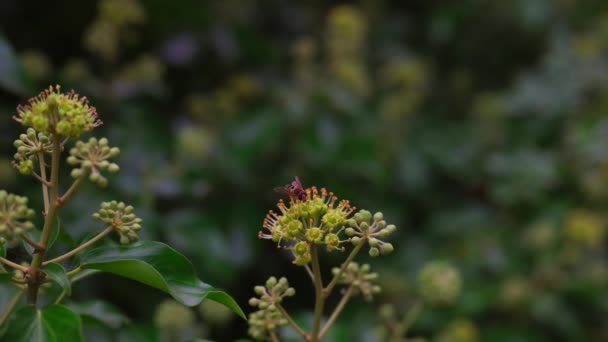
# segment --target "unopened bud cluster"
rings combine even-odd
[[[391,253],[394,249],[393,244],[383,241],[383,240],[396,231],[396,226],[392,224],[387,225],[386,221],[384,219],[383,213],[378,212],[373,215],[368,210],[361,210],[345,222],[349,226],[345,231],[346,235],[351,237],[351,241],[354,245],[358,245],[364,238],[370,246],[369,253],[370,256],[375,257],[381,254],[384,255]]]
[[[293,252],[295,258],[294,263],[298,265],[307,265],[311,260],[311,244],[326,246],[327,251],[339,250],[344,251],[342,244],[349,240],[340,240],[339,235],[344,228],[344,223],[349,215],[354,211],[347,200],[338,201],[337,196],[323,188],[319,191],[315,186],[305,190],[307,195],[303,200],[291,198],[288,204],[280,200],[277,205],[280,213],[276,213],[271,210],[266,217],[262,225],[269,233],[259,232],[258,237],[265,239],[269,239],[279,244],[285,242],[285,247]]]
[[[357,291],[354,293],[361,293],[366,301],[371,301],[374,295],[381,293],[381,287],[374,283],[378,278],[378,273],[372,272],[369,264],[360,265],[355,262],[351,262],[346,268],[339,278],[338,282],[342,284],[351,285]],[[331,272],[335,275],[340,272],[340,268],[333,268]]]
[[[191,309],[180,303],[174,300],[164,300],[157,308],[154,317],[155,324],[161,331],[168,332],[179,332],[191,325],[195,320],[195,316]]]
[[[14,245],[19,241],[20,235],[34,228],[34,224],[30,221],[34,218],[35,214],[33,209],[28,208],[28,198],[11,194],[1,189],[0,194],[0,239],[2,242],[7,241],[10,245]]]
[[[104,202],[101,204],[101,208],[98,212],[93,214],[93,218],[101,221],[113,227],[115,231],[119,234],[121,244],[127,244],[138,241],[139,238],[136,232],[141,230],[141,224],[142,220],[135,215],[133,206],[128,206],[123,202],[112,201],[110,202]]]
[[[115,157],[121,152],[118,147],[110,147],[106,138],[97,139],[93,137],[88,140],[88,142],[78,141],[75,147],[70,150],[70,155],[66,161],[71,165],[78,166],[71,171],[71,177],[78,178],[88,175],[89,180],[97,185],[102,187],[106,186],[108,182],[107,178],[100,173],[106,170],[111,173],[117,173],[120,169],[117,164],[109,162],[108,159]]]
[[[49,87],[35,97],[28,100],[29,104],[24,106],[18,106],[17,111],[18,115],[14,117],[15,120],[40,132],[48,134],[54,134],[65,137],[75,138],[101,124],[94,107],[89,106],[87,97],[81,97],[76,93],[73,90],[67,93],[61,93],[61,86]]]
[[[419,294],[425,302],[431,305],[445,305],[453,303],[459,297],[462,285],[462,280],[460,274],[457,269],[444,262],[438,261],[434,261],[425,265],[419,273],[417,279],[417,285]]]
[[[250,305],[259,309],[259,310],[249,315],[249,328],[248,333],[254,338],[258,340],[264,340],[268,339],[270,333],[274,332],[279,327],[288,323],[287,319],[284,317],[277,307],[282,301],[284,297],[290,297],[295,295],[295,289],[289,286],[287,279],[283,277],[278,280],[274,277],[270,277],[266,282],[265,286],[257,286],[253,289],[258,297],[252,297],[249,301]]]
[[[34,162],[38,159],[39,153],[50,153],[52,149],[52,144],[51,140],[52,136],[42,132],[37,132],[32,128],[28,128],[26,134],[21,134],[18,140],[14,140],[14,146],[18,149],[14,156],[16,164],[21,174],[31,174],[34,168]]]

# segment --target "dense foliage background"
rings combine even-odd
[[[325,186],[361,209],[380,210],[399,228],[393,256],[373,261],[386,289],[373,308],[356,301],[338,324],[333,340],[374,339],[376,304],[390,302],[406,312],[416,272],[426,260],[447,259],[463,273],[464,285],[460,300],[453,307],[425,311],[410,335],[453,341],[547,341],[608,340],[608,270],[605,209],[608,197],[608,5],[605,1],[543,0],[484,1],[376,1],[344,2],[149,0],[58,1],[52,4],[35,1],[0,1],[0,188],[37,197],[37,186],[11,168],[12,142],[22,128],[11,120],[16,105],[51,84],[59,83],[89,97],[105,124],[101,130],[121,151],[121,173],[110,180],[110,192],[99,193],[92,186],[80,193],[64,220],[68,228],[83,237],[93,225],[90,217],[100,201],[118,198],[134,203],[145,222],[143,237],[166,241],[192,259],[202,278],[234,295],[245,308],[253,287],[271,275],[287,275],[300,294],[285,304],[306,317],[313,291],[303,272],[269,242],[256,239],[264,216],[279,196],[271,190],[298,175],[305,185]],[[72,297],[80,299],[106,298],[133,321],[118,331],[90,322],[86,331],[91,340],[112,338],[154,340],[163,324],[153,323],[156,309],[166,296],[130,281],[104,276],[83,282]],[[214,309],[194,310],[190,334],[222,341],[246,337],[246,324],[235,316],[226,321],[213,316]],[[325,266],[340,260],[331,255]]]

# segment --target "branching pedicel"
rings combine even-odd
[[[381,212],[372,215],[368,210],[362,210],[352,215],[355,210],[346,199],[339,201],[335,195],[324,188],[318,189],[314,186],[300,191],[301,184],[296,176],[295,182],[283,188],[290,197],[289,204],[280,199],[277,205],[279,212],[270,211],[263,223],[265,231],[260,231],[259,238],[271,240],[292,253],[294,257],[293,263],[304,268],[308,273],[315,289],[315,304],[313,321],[311,331],[307,332],[297,324],[282,305],[282,299],[295,295],[295,290],[289,286],[287,279],[271,277],[264,286],[256,286],[255,291],[257,297],[250,299],[250,305],[260,309],[249,316],[249,334],[259,340],[279,341],[277,327],[290,324],[305,341],[319,342],[326,334],[351,298],[359,293],[367,300],[371,300],[374,294],[380,293],[380,287],[374,283],[379,275],[371,272],[369,264],[361,265],[352,261],[365,245],[369,245],[369,253],[372,257],[393,252],[393,246],[384,240],[397,229],[394,225],[387,225]],[[332,270],[333,278],[325,284],[322,278],[319,260],[319,251],[324,248],[327,252],[338,251],[345,252],[347,244],[354,246],[342,264]],[[321,323],[325,302],[337,285],[345,286],[341,299],[322,327]]]

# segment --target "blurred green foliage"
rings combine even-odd
[[[490,1],[362,1],[345,3],[227,0],[222,2],[139,0],[62,1],[50,6],[34,1],[9,1],[0,3],[0,187],[12,190],[31,184],[10,170],[12,143],[20,129],[11,119],[17,103],[51,83],[71,87],[88,96],[104,121],[103,132],[121,149],[121,173],[111,181],[111,193],[102,199],[92,192],[80,194],[62,220],[84,234],[91,213],[82,212],[115,195],[137,205],[147,226],[141,237],[165,240],[189,257],[207,281],[225,289],[245,304],[253,285],[272,275],[287,275],[294,287],[305,283],[305,274],[291,274],[289,258],[256,238],[265,214],[278,197],[271,190],[298,175],[305,185],[326,186],[358,207],[380,208],[401,233],[393,242],[397,251],[378,269],[385,291],[377,304],[392,303],[403,313],[412,304],[404,299],[415,289],[415,274],[426,260],[445,259],[462,271],[462,296],[454,306],[425,311],[410,331],[411,335],[446,341],[543,341],[608,339],[608,329],[602,322],[608,311],[608,264],[606,244],[606,201],[608,197],[608,43],[608,4],[604,1],[542,0]],[[91,340],[153,340],[162,336],[152,314],[163,296],[127,281],[101,277],[73,295],[85,299],[106,298],[130,316],[134,324],[116,334],[91,323],[85,332]],[[369,308],[349,310],[333,331],[332,340],[375,339],[374,328],[381,320],[371,319]],[[245,323],[234,320],[219,325],[192,310],[192,335],[224,341],[246,337]],[[290,302],[306,321],[312,290],[304,285]],[[165,303],[158,310],[183,310]]]

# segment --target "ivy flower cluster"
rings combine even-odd
[[[6,241],[11,245],[15,245],[19,240],[22,234],[33,229],[35,225],[30,221],[34,218],[35,214],[33,209],[28,208],[28,198],[8,193],[4,190],[0,190],[0,240]]]
[[[306,190],[306,197],[302,200],[291,198],[288,204],[280,200],[277,205],[279,212],[270,211],[263,222],[263,226],[269,233],[259,232],[258,236],[263,239],[269,239],[280,244],[285,243],[284,247],[292,251],[295,257],[294,263],[301,266],[308,264],[311,260],[311,244],[324,245],[328,251],[337,250],[344,251],[342,244],[349,240],[340,240],[339,234],[345,229],[343,225],[350,214],[356,209],[346,200],[338,201],[337,196],[323,188],[319,190],[314,186]]]
[[[78,141],[75,147],[70,150],[70,155],[67,159],[68,164],[79,167],[74,168],[71,173],[71,177],[79,178],[89,174],[89,180],[97,185],[102,187],[106,186],[108,182],[107,178],[102,175],[100,171],[105,170],[111,173],[117,173],[120,169],[117,164],[109,162],[108,159],[115,157],[120,153],[119,147],[110,147],[107,138],[97,139],[93,137],[88,142]]]
[[[95,107],[89,106],[87,97],[82,97],[72,90],[67,93],[61,93],[61,88],[58,84],[56,87],[51,86],[43,91],[38,95],[28,100],[29,104],[24,106],[17,106],[17,115],[14,119],[26,126],[33,127],[36,131],[48,134],[55,134],[65,137],[75,138],[88,131],[102,124],[97,115]]]
[[[418,293],[424,302],[430,305],[447,305],[456,301],[460,294],[462,286],[462,279],[460,274],[457,269],[445,262],[441,261],[434,261],[428,263],[422,268],[417,277],[417,281]]]
[[[383,241],[383,240],[396,231],[396,226],[392,224],[387,225],[386,221],[384,219],[383,213],[378,212],[373,215],[367,210],[362,210],[352,216],[354,217],[347,220],[346,223],[349,227],[345,230],[346,235],[351,237],[351,241],[354,245],[358,245],[363,238],[370,246],[369,252],[370,256],[375,257],[381,254],[385,255],[391,253],[394,249],[393,244]]]
[[[128,206],[123,202],[112,201],[110,202],[103,202],[99,211],[93,214],[93,218],[103,222],[112,227],[119,236],[121,244],[128,244],[139,240],[137,233],[141,228],[142,219],[141,219],[135,215],[133,206]]]
[[[252,297],[249,301],[250,305],[259,309],[259,310],[249,315],[249,334],[257,340],[266,339],[270,335],[274,333],[278,327],[288,324],[288,321],[280,310],[280,304],[284,297],[291,297],[295,295],[295,289],[289,286],[287,279],[283,277],[278,280],[274,277],[270,277],[266,282],[265,286],[257,286],[253,289],[258,297]]]
[[[338,282],[340,284],[351,285],[356,292],[354,294],[361,293],[364,299],[369,302],[373,300],[373,296],[381,293],[381,287],[374,283],[378,278],[378,273],[372,272],[369,264],[360,265],[355,262],[351,262],[340,276]],[[332,269],[332,273],[336,275],[340,273],[340,268],[336,267]]]
[[[14,156],[15,160],[16,160],[14,164],[22,174],[27,175],[32,174],[34,167],[34,163],[39,157],[39,153],[50,153],[52,150],[51,136],[42,132],[36,132],[36,130],[32,128],[28,128],[25,134],[20,135],[19,139],[15,140],[13,144],[18,149]]]

